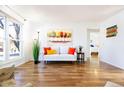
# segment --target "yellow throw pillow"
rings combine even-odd
[[[56,50],[50,49],[52,50],[47,50],[47,55],[56,54],[57,53]]]

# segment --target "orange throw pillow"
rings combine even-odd
[[[47,53],[47,50],[51,50],[51,47],[44,47],[44,55],[48,54]]]
[[[74,54],[76,49],[74,48],[69,48],[68,53],[69,54],[75,55]]]
[[[50,49],[52,50],[47,50],[47,55],[56,54],[57,53],[56,50]]]

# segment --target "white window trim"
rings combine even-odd
[[[0,11],[0,16],[6,17],[5,18],[5,38],[4,42],[5,40],[4,45],[4,52],[5,50],[4,55],[4,60],[0,60],[0,63],[6,63],[16,61],[23,58],[23,31],[22,33],[23,29],[22,31],[23,27],[23,24],[15,19],[16,18],[13,18],[7,15]],[[10,57],[9,54],[9,45],[8,47],[9,43],[9,35],[7,23],[8,19],[11,20],[16,23],[19,24],[21,29],[20,30],[20,41],[19,39],[20,43],[20,56],[16,56],[16,57],[12,59],[8,58]]]

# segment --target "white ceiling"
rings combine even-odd
[[[28,20],[35,21],[35,22],[48,21],[72,21],[89,22],[100,22],[106,19],[120,11],[124,8],[124,6],[116,5],[118,6],[114,5],[56,5],[58,6],[54,5],[27,5],[23,6],[25,5],[19,6],[19,5],[17,6],[8,6],[11,8],[19,14]]]

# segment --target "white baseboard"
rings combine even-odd
[[[13,65],[15,65],[15,67],[19,66],[29,61],[30,60],[21,59],[19,59],[17,60],[5,62],[3,62],[0,64],[0,68],[9,67]]]
[[[123,69],[124,71],[124,68],[114,64],[107,62],[100,60],[100,62],[103,62],[113,66],[117,68]]]

